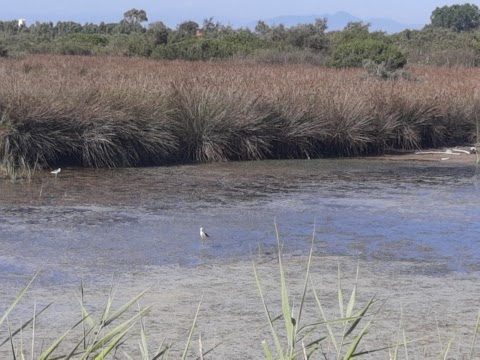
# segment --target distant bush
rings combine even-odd
[[[122,54],[128,56],[133,56],[150,57],[153,51],[154,47],[153,43],[146,36],[139,35],[135,36],[129,36],[126,45],[126,51]]]
[[[195,38],[190,38],[186,40],[159,46],[155,48],[152,54],[154,58],[170,60],[178,59],[195,61],[200,60],[222,59],[229,58],[235,55],[239,55],[252,54],[255,50],[269,48],[273,47],[272,43],[259,39],[253,34],[246,32],[237,32],[225,36],[221,38],[209,38],[205,37]]]
[[[99,53],[107,55],[141,57],[150,57],[155,46],[150,36],[143,34],[132,34],[128,35],[124,34],[117,34],[109,37],[109,42],[107,46],[98,49]]]
[[[1,43],[0,44],[0,57],[7,57],[8,55],[8,51],[5,46]]]
[[[369,76],[384,80],[396,80],[400,79],[409,80],[414,80],[413,76],[403,68],[398,68],[394,62],[389,61],[378,63],[371,60],[365,60],[363,66]]]
[[[328,61],[328,65],[334,67],[362,67],[365,60],[370,60],[378,64],[384,62],[388,62],[392,68],[401,68],[407,63],[407,59],[397,47],[384,41],[379,39],[369,38],[364,39],[360,38],[353,38],[355,39],[339,44],[334,48]]]
[[[273,64],[284,65],[288,64],[303,65],[324,66],[326,62],[326,53],[314,51],[308,49],[300,50],[293,48],[288,48],[286,49],[264,49],[256,50],[254,53],[246,55],[236,55],[233,57],[233,61],[237,62],[253,64],[268,64],[275,65]]]
[[[463,66],[472,67],[480,65],[480,32],[459,32],[449,29],[428,26],[421,30],[406,30],[400,33],[392,35],[390,38],[402,51],[407,56],[409,63],[420,63],[429,65],[444,66]]]
[[[70,34],[72,35],[63,36],[58,38],[55,43],[55,52],[65,55],[91,55],[97,52],[96,50],[100,47],[105,47],[108,43],[108,39],[104,36],[93,34]]]

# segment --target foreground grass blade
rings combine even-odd
[[[133,358],[124,351],[123,352],[123,353],[127,360],[135,360]]]
[[[372,321],[371,319],[364,327],[362,330],[355,339],[354,339],[352,344],[346,353],[344,357],[344,360],[348,360],[355,356],[355,352],[360,342],[368,330]]]
[[[110,288],[109,295],[102,315],[100,319],[101,324],[105,324],[105,326],[107,326],[106,322],[109,317],[111,306],[113,302],[115,295],[115,291],[113,283]]]
[[[271,352],[268,345],[265,340],[261,342],[263,343],[262,344],[265,354],[267,360],[273,360],[273,358],[271,354]]]
[[[284,360],[283,350],[282,346],[273,325],[273,322],[264,297],[263,291],[255,264],[254,262],[253,264],[254,272],[261,299],[264,307],[265,312],[267,316],[268,323],[272,333],[276,347],[277,351],[277,355],[280,360]]]
[[[198,306],[197,309],[192,326],[190,330],[189,337],[188,335],[187,343],[182,356],[182,360],[185,360],[187,356],[189,347],[190,345],[193,334],[196,324],[197,319],[200,309],[203,298],[203,293],[202,296]]]
[[[116,336],[123,331],[126,327],[130,326],[132,322],[136,322],[137,318],[138,318],[150,310],[151,306],[149,306],[131,318],[127,320],[110,331],[105,335],[101,338],[97,340],[94,344],[85,351],[87,359],[88,355],[100,349],[105,346]]]
[[[71,331],[85,320],[85,318],[83,318],[75,324],[60,337],[43,353],[40,355],[39,360],[46,360],[55,350],[70,332]]]
[[[165,342],[165,340],[163,340],[158,349],[156,353],[151,360],[155,360],[160,359],[161,356],[166,355],[167,355],[169,350],[171,346],[169,345],[163,346]]]
[[[357,265],[357,269],[355,281],[355,284],[352,291],[349,302],[347,307],[346,316],[346,317],[350,317],[352,315],[353,309],[355,305],[356,301],[356,293],[358,280],[359,270],[359,265]]]
[[[452,341],[453,340],[450,340],[445,348],[442,352],[440,356],[440,359],[443,360],[447,360],[448,353],[450,349]]]
[[[327,319],[317,292],[314,286],[313,287],[313,282],[310,278],[311,284],[311,285],[314,295],[316,301],[320,311],[323,319],[326,324],[326,327],[329,334],[329,337],[335,348],[336,352],[338,352],[338,345],[332,328],[329,323],[328,325],[328,321]]]
[[[313,253],[313,247],[315,238],[315,234],[316,228],[314,223],[314,227],[311,242],[311,246],[307,263],[307,267],[306,271],[304,284],[301,301],[300,304],[296,321],[295,330],[295,334],[297,334],[300,326],[302,313],[308,286],[308,282],[310,278],[310,272],[311,264]]]
[[[354,330],[358,325],[361,320],[365,315],[373,303],[375,298],[376,297],[372,297],[369,301],[365,307],[358,312],[352,316],[357,318],[357,320],[355,320],[346,332],[345,335],[345,337],[352,333]]]
[[[341,283],[340,264],[338,262],[338,295],[339,309],[341,318],[345,317],[344,314],[344,307],[343,290],[341,284]]]
[[[133,325],[126,329],[121,333],[105,348],[96,356],[95,356],[94,360],[104,360],[106,355],[108,355],[118,344],[124,337],[135,325],[134,323]]]
[[[26,292],[30,287],[36,278],[38,276],[39,272],[37,272],[30,281],[27,285],[14,300],[0,319],[0,325],[4,324],[3,323],[10,313],[16,306]]]
[[[13,338],[11,332],[10,322],[9,321],[7,317],[7,325],[10,337],[9,335],[9,338],[11,347],[12,357],[13,360],[16,360],[16,356],[15,347],[13,342]]]
[[[222,342],[224,341],[221,341],[219,342],[212,347],[206,351],[203,352],[203,356],[205,357],[205,355],[209,354],[211,352],[224,343]],[[200,357],[198,357],[197,360],[200,360]],[[152,360],[154,360],[153,358]]]
[[[480,310],[477,319],[476,325],[473,337],[471,349],[470,353],[469,360],[472,360],[473,358],[476,342],[478,334],[480,331]]]
[[[143,316],[140,316],[140,325],[141,339],[139,343],[141,353],[142,357],[143,360],[149,360],[148,343],[148,341],[144,323],[143,318]],[[138,303],[139,311],[140,313],[141,311],[140,306]]]
[[[36,308],[37,310],[37,303],[35,299],[34,306],[32,330],[31,350],[31,360],[33,360],[35,355],[35,351],[34,347],[35,343],[35,329],[37,313]]]
[[[35,318],[39,316],[41,314],[53,304],[53,302],[51,302],[51,303],[47,305],[39,312],[30,319],[24,323],[17,329],[13,332],[12,331],[11,335],[0,344],[0,348],[2,346],[9,341],[10,341],[10,336],[16,337],[15,336],[29,325],[34,322]]]
[[[111,316],[106,319],[104,323],[104,327],[107,326],[114,321],[123,314],[134,304],[147,292],[151,289],[149,288],[140,293],[125,304],[119,309],[114,312]]]
[[[402,329],[403,335],[403,340],[405,352],[405,359],[408,360],[408,351],[407,340],[406,336],[405,329]]]
[[[77,351],[81,344],[83,343],[85,344],[86,339],[91,332],[92,332],[94,328],[90,328],[89,330],[83,333],[83,337],[82,338],[77,344],[70,352],[69,354],[64,357],[60,357],[57,359],[51,359],[54,360],[61,360],[59,359],[66,360],[70,360],[73,356],[78,355]]]
[[[294,327],[292,319],[292,315],[289,302],[288,292],[283,265],[282,258],[282,253],[279,236],[278,227],[275,221],[275,229],[277,240],[278,250],[279,266],[281,282],[281,288],[282,310],[285,324],[285,328],[287,336],[289,357],[291,358],[293,356],[294,348]]]

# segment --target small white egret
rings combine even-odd
[[[203,229],[203,227],[201,227],[200,230],[200,236],[202,241],[205,241],[209,236]]]
[[[50,172],[55,175],[55,179],[56,179],[58,174],[61,172],[61,168],[59,168]]]

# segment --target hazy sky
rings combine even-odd
[[[234,24],[240,21],[253,21],[270,18],[282,15],[313,15],[332,14],[339,11],[345,11],[355,16],[365,19],[377,17],[386,17],[407,24],[424,24],[429,23],[429,18],[432,11],[439,6],[465,3],[461,1],[419,0],[337,0],[333,1],[305,0],[288,1],[284,0],[240,0],[232,2],[225,0],[171,0],[167,1],[141,0],[85,0],[79,1],[57,0],[18,0],[3,2],[0,13],[0,20],[9,20],[19,18],[25,18],[29,24],[37,20],[44,21],[72,20],[79,22],[115,22],[121,20],[125,11],[132,8],[142,9],[146,11],[150,21],[163,20],[168,26],[173,26],[184,20],[192,20],[200,22],[205,18],[212,16],[223,23],[230,23]],[[470,2],[480,6],[479,0]]]

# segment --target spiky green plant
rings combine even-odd
[[[329,342],[334,343],[336,358],[347,360],[359,355],[358,347],[368,330],[373,319],[372,317],[360,330],[359,326],[361,322],[371,311],[375,298],[370,299],[360,310],[354,311],[357,305],[356,284],[352,290],[348,304],[345,310],[342,287],[339,274],[338,295],[340,317],[335,319],[327,319],[320,299],[312,284],[312,291],[322,318],[315,322],[307,324],[302,324],[302,318],[310,277],[310,268],[312,259],[314,235],[312,237],[312,246],[308,259],[303,287],[297,313],[293,311],[291,306],[292,300],[289,295],[282,256],[282,248],[276,223],[275,226],[278,249],[278,256],[280,277],[282,316],[284,323],[282,332],[275,325],[275,321],[279,318],[273,318],[266,302],[263,289],[257,269],[254,262],[254,271],[257,284],[269,327],[275,344],[276,359],[291,360],[302,358],[308,359],[325,343]],[[267,360],[275,359],[267,342],[263,340],[262,344]],[[342,325],[340,332],[336,333],[332,325]],[[281,339],[281,333],[285,334],[285,339]]]

